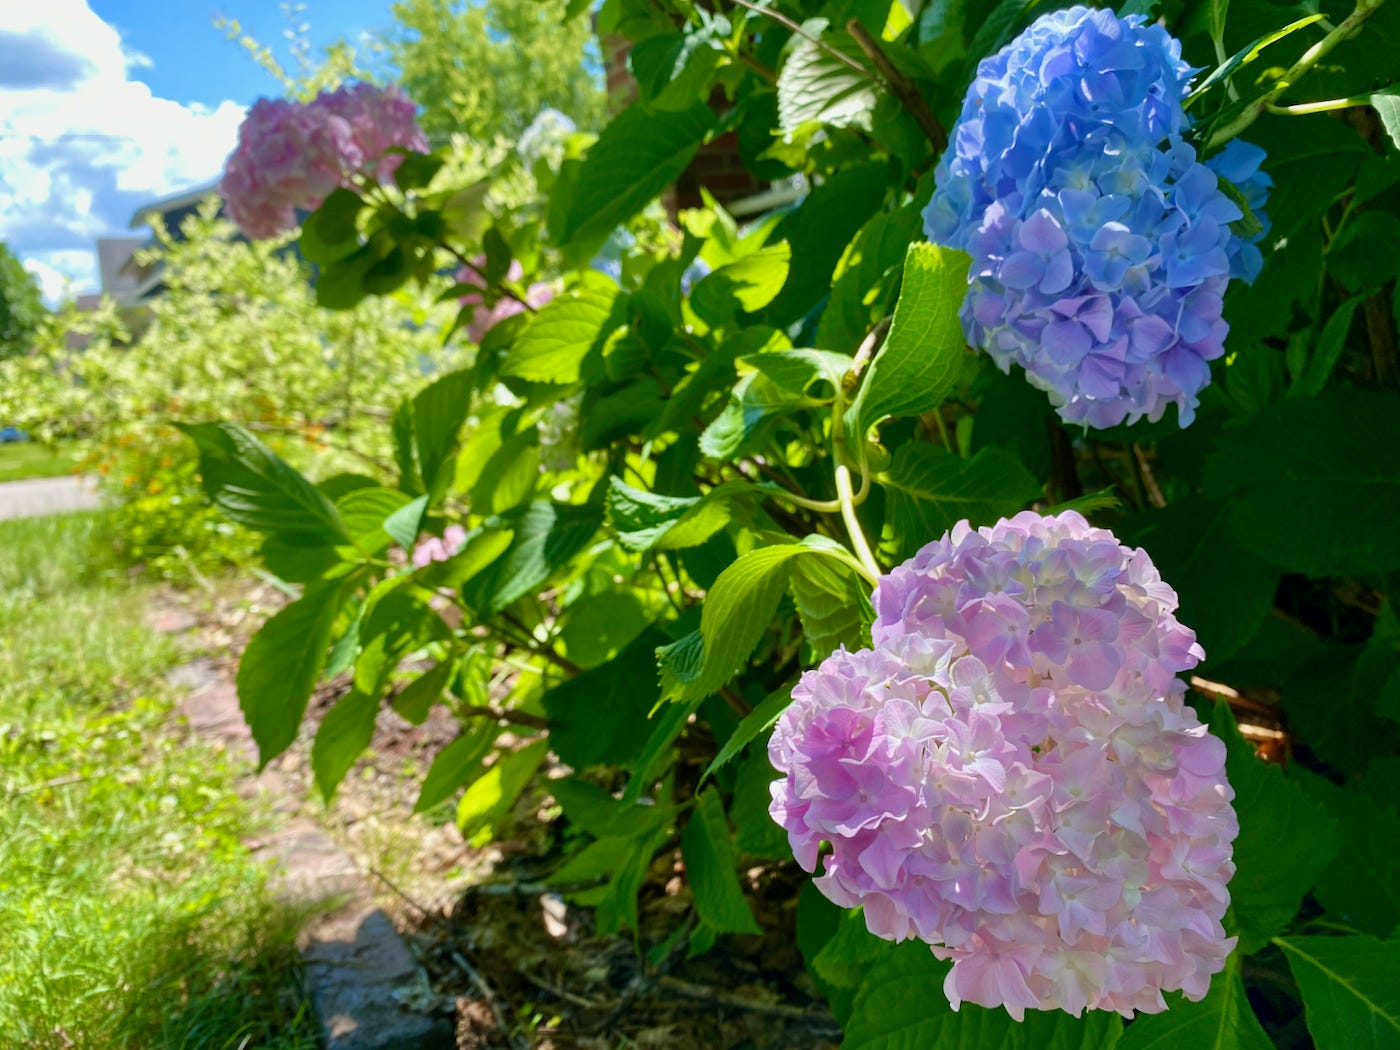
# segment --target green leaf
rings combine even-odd
[[[868,972],[892,951],[907,960],[915,970],[930,970],[929,990],[938,989],[947,964],[939,964],[925,948],[915,942],[906,942],[907,946],[896,947],[868,932],[862,912],[842,910],[839,915],[835,931],[830,935],[815,956],[808,960],[809,967],[831,1004],[833,1012],[843,1026],[848,1023],[855,998]],[[834,907],[823,897],[819,897],[826,907]],[[805,901],[799,903],[799,912],[803,907]]]
[[[413,421],[417,459],[424,488],[432,498],[440,498],[452,480],[453,468],[452,453],[456,446],[458,434],[471,408],[472,376],[470,370],[459,370],[445,374],[417,394],[413,400]]]
[[[581,366],[591,351],[601,354],[604,340],[621,321],[616,308],[621,292],[610,282],[587,285],[552,300],[533,316],[508,353],[500,368],[501,374],[539,382],[572,383],[579,381]]]
[[[783,289],[766,310],[764,317],[769,324],[786,326],[802,318],[830,291],[832,275],[848,244],[885,199],[889,184],[889,165],[883,162],[871,162],[844,167],[814,187],[799,207],[781,220],[768,237],[769,242],[787,241],[791,247],[791,266]]]
[[[1194,494],[1163,509],[1135,515],[1116,530],[1124,543],[1145,548],[1164,579],[1169,581],[1180,597],[1179,619],[1196,631],[1208,659],[1219,662],[1237,651],[1251,638],[1271,609],[1280,574],[1277,570],[1239,545],[1228,526],[1230,507]]]
[[[1289,396],[1316,396],[1321,392],[1329,380],[1344,347],[1356,309],[1362,301],[1362,297],[1356,296],[1343,302],[1329,317],[1319,337],[1315,351],[1309,357],[1301,374],[1297,376],[1287,392]]]
[[[454,660],[448,659],[440,662],[419,676],[397,693],[392,702],[392,707],[397,714],[412,724],[419,725],[424,721],[434,705],[440,700],[450,681],[456,665]]]
[[[645,425],[658,418],[665,409],[667,400],[655,377],[644,376],[615,391],[594,399],[586,395],[581,414],[581,421],[578,432],[579,445],[585,452],[603,449],[620,442],[632,435],[638,435],[645,429]]]
[[[1370,97],[1370,104],[1377,114],[1396,149],[1400,151],[1400,91],[1393,87],[1381,92],[1373,93]]]
[[[1285,776],[1283,769],[1262,762],[1238,732],[1227,703],[1218,700],[1210,721],[1210,730],[1227,745],[1226,774],[1235,794],[1234,805],[1241,831],[1233,846],[1236,873],[1229,886],[1235,925],[1240,937],[1239,953],[1247,956],[1267,944],[1270,938],[1286,928],[1296,914],[1302,899],[1336,852],[1336,826],[1323,807],[1310,798],[1301,785]]]
[[[379,703],[377,694],[367,694],[353,688],[323,718],[313,741],[311,763],[318,788],[324,800],[329,801],[343,778],[372,740]]]
[[[414,813],[426,812],[447,799],[459,788],[473,779],[497,737],[491,726],[483,725],[475,731],[465,730],[437,754],[424,780],[414,807]]]
[[[736,386],[725,409],[701,434],[699,445],[701,453],[712,459],[729,460],[754,449],[771,424],[780,417],[819,402],[790,392],[761,373],[744,376]]]
[[[234,423],[177,424],[197,445],[200,455],[201,486],[211,499],[232,521],[296,546],[324,546],[349,542],[349,535],[334,506],[316,487],[243,428]]]
[[[822,314],[817,333],[817,345],[853,353],[865,337],[878,312],[882,317],[884,306],[897,288],[908,246],[922,235],[922,219],[918,208],[911,205],[891,211],[876,212],[846,249],[835,269],[830,299]]]
[[[638,41],[628,55],[628,64],[639,89],[642,102],[660,110],[684,109],[708,96],[708,89],[723,55],[715,46],[710,33],[693,30],[687,33],[678,32],[657,34]]]
[[[673,182],[686,169],[703,139],[714,127],[717,119],[707,104],[699,101],[682,110],[662,110],[637,103],[621,111],[605,128],[584,159],[556,209],[551,210],[550,231],[557,246],[602,236],[637,212]]]
[[[1276,940],[1288,961],[1306,1006],[1307,1025],[1318,1050],[1392,1050],[1400,1045],[1400,983],[1395,980],[1400,968],[1400,941],[1382,941],[1369,937],[1295,937]]]
[[[1331,917],[1365,933],[1389,937],[1400,925],[1400,817],[1395,810],[1383,807],[1376,800],[1353,787],[1343,789],[1320,777],[1313,776],[1304,781],[1313,797],[1324,803],[1337,822],[1339,839],[1335,857],[1318,878],[1312,892]]]
[[[339,186],[330,193],[316,210],[303,223],[297,245],[307,261],[320,264],[333,263],[353,253],[360,245],[356,222],[365,202],[353,191]]]
[[[768,860],[791,861],[792,851],[786,831],[771,818],[770,809],[772,802],[771,785],[782,777],[772,766],[765,748],[755,746],[739,764],[735,778],[730,814],[735,831],[733,845],[740,853]]]
[[[888,494],[888,527],[899,551],[906,556],[946,532],[960,520],[967,519],[974,526],[988,524],[1016,512],[1041,495],[1040,487],[1015,457],[997,448],[986,448],[967,461],[935,446],[911,441],[897,449],[888,471],[876,477]]]
[[[888,337],[870,365],[847,419],[854,421],[853,435],[862,439],[873,425],[887,416],[915,416],[938,406],[954,388],[965,355],[965,340],[958,314],[967,290],[967,255],[929,243],[910,244],[904,268],[903,284]]]
[[[1209,993],[1202,1001],[1193,1002],[1180,998],[1170,1002],[1166,1012],[1140,1016],[1128,1027],[1118,1046],[1118,1050],[1274,1050],[1274,1045],[1264,1030],[1249,1003],[1238,970],[1238,953],[1227,959],[1226,970],[1212,977]]]
[[[614,475],[609,478],[607,505],[609,520],[618,534],[619,543],[628,551],[643,552],[653,549],[680,549],[701,545],[730,521],[734,499],[750,488],[745,482],[725,482],[699,498],[667,496],[633,488]]]
[[[578,769],[600,764],[633,765],[653,731],[647,717],[659,698],[654,653],[657,645],[665,640],[658,630],[647,630],[610,661],[566,681],[544,694],[543,703],[550,720],[550,741],[562,761]]]
[[[658,761],[671,745],[703,701],[704,697],[697,697],[692,699],[666,704],[649,720],[650,734],[635,764],[635,769],[620,800],[627,805],[635,804],[653,784],[652,772]]]
[[[507,530],[479,527],[470,532],[459,551],[445,561],[431,563],[414,571],[414,579],[428,589],[460,587],[495,563],[510,545],[514,534]]]
[[[925,946],[914,940],[893,948],[864,973],[845,1032],[843,1050],[980,1050],[991,1046],[1003,1050],[1112,1050],[1122,1034],[1122,1018],[1104,1011],[1087,1011],[1079,1019],[1060,1011],[1027,1011],[1024,1021],[1014,1021],[1004,1009],[988,1009],[967,1003],[953,1013],[939,989],[948,965],[933,958]]]
[[[853,359],[848,355],[827,351],[807,349],[790,349],[750,355],[742,359],[743,363],[754,368],[778,386],[793,394],[828,401],[842,388],[844,378],[854,365]],[[811,387],[818,382],[825,382],[831,386],[833,393],[813,392]]]
[[[792,132],[812,120],[838,127],[856,126],[868,130],[877,97],[873,80],[832,55],[829,48],[850,56],[862,66],[861,52],[847,32],[827,30],[827,19],[817,18],[803,24],[803,35],[794,37],[794,48],[781,69],[777,83],[779,126],[783,132]]]
[[[391,537],[386,527],[389,519],[411,501],[410,497],[398,490],[377,487],[356,489],[342,496],[336,503],[336,508],[355,545],[367,554],[377,554],[390,544]]]
[[[1273,225],[1268,240],[1273,244],[1289,239],[1304,226],[1314,224],[1336,195],[1349,186],[1362,161],[1370,152],[1365,140],[1351,129],[1325,114],[1257,122],[1248,132],[1249,140],[1267,151],[1264,168],[1275,181],[1267,207]]]
[[[718,769],[726,764],[760,734],[769,730],[790,702],[792,686],[788,683],[771,693],[745,716],[706,769],[701,779],[701,784]]]
[[[702,698],[713,693],[728,681],[748,658],[771,623],[787,582],[792,558],[811,551],[800,542],[755,549],[742,556],[723,572],[708,593],[702,610],[701,633],[704,640],[703,663],[697,676],[691,681],[679,681],[663,662],[663,694],[684,700]]]
[[[804,640],[813,660],[822,660],[840,645],[855,649],[869,642],[865,611],[870,609],[870,587],[848,564],[833,558],[803,558],[794,561],[790,581],[790,590],[799,615]]]
[[[701,924],[717,934],[727,932],[757,934],[761,931],[744,897],[737,875],[729,827],[718,792],[711,787],[697,795],[695,807],[682,835],[682,854]]]
[[[406,502],[383,521],[383,528],[398,544],[407,550],[412,551],[421,530],[423,517],[428,507],[429,497],[424,495]]]
[[[784,286],[788,275],[792,251],[787,242],[777,242],[716,269],[700,280],[690,292],[690,306],[701,319],[714,327],[729,324],[739,312],[755,312],[768,305]]]
[[[429,153],[427,154],[409,150],[401,154],[401,159],[394,173],[394,181],[400,190],[407,191],[427,187],[442,167],[445,159],[442,155]]]
[[[546,756],[548,749],[548,739],[541,739],[517,751],[500,755],[495,763],[470,785],[458,805],[456,822],[464,838],[474,845],[481,845],[490,840],[515,803]]]
[[[1328,272],[1349,290],[1358,293],[1370,293],[1389,283],[1400,268],[1400,217],[1388,211],[1369,210],[1356,213],[1339,231],[1327,249]],[[1344,339],[1346,334],[1344,328],[1338,339]]]
[[[1400,445],[1400,404],[1393,395],[1355,390],[1328,390],[1316,399],[1290,398],[1266,408],[1250,422],[1222,437],[1219,450],[1206,465],[1207,492],[1232,506],[1231,525],[1239,544],[1287,570],[1315,576],[1382,573],[1400,569],[1400,537],[1394,526],[1400,515],[1400,462],[1391,451]]]
[[[587,546],[602,524],[603,512],[599,506],[536,501],[522,512],[502,517],[498,524],[508,527],[515,533],[510,546],[498,561],[470,581],[463,592],[474,608],[495,612],[530,593]]]
[[[326,661],[331,632],[344,598],[342,580],[310,587],[301,598],[280,610],[252,637],[238,665],[236,685],[240,705],[259,750],[260,767],[285,750],[294,741],[311,692]]]

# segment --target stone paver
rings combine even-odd
[[[312,925],[303,936],[301,947],[310,997],[324,1031],[327,1050],[453,1050],[456,1044],[452,1020],[436,1011],[427,979],[386,914],[372,905],[369,888],[354,859],[315,824],[299,818],[251,847],[277,861],[273,889],[286,901],[307,906],[340,899],[339,909]],[[235,687],[205,658],[176,669],[167,678],[191,690],[179,706],[190,727],[199,735],[256,763],[257,749],[239,706]],[[288,785],[271,767],[257,776],[249,776],[240,790],[284,797]]]
[[[0,519],[28,517],[73,511],[99,509],[100,501],[93,479],[88,477],[62,477],[58,478],[31,479],[0,483]]]

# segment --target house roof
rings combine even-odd
[[[162,215],[174,210],[196,204],[217,191],[219,183],[215,180],[144,205],[134,213],[130,222],[131,229],[146,224],[148,217],[158,214]]]

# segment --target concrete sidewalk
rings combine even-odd
[[[68,477],[33,479],[0,483],[0,520],[13,518],[30,517],[63,512],[98,509],[100,502],[93,477]]]

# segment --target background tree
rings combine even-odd
[[[498,135],[515,138],[544,106],[561,110],[584,129],[600,125],[604,112],[601,67],[588,19],[582,14],[568,19],[565,0],[401,0],[393,5],[394,26],[384,32],[383,41],[402,86],[423,108],[420,120],[427,134],[436,139],[458,131],[483,140]]]
[[[42,304],[39,287],[33,277],[21,264],[4,243],[0,243],[0,358],[12,357],[28,352],[36,332],[47,312]]]

